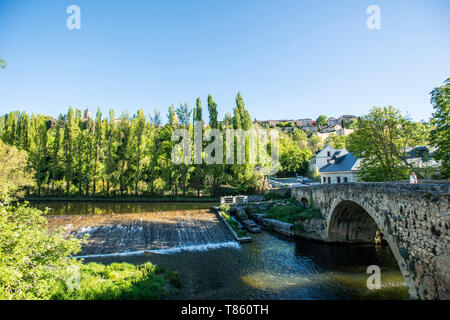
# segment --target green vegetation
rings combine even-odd
[[[327,119],[328,118],[324,115],[320,115],[316,120],[317,121],[317,125],[320,126],[326,126],[328,124]]]
[[[4,70],[6,68],[7,62],[5,60],[1,59],[1,56],[0,58],[0,68]]]
[[[285,206],[275,206],[269,209],[264,213],[267,215],[266,218],[278,220],[285,222],[292,223],[294,224],[300,220],[305,220],[313,218],[318,219],[323,219],[322,215],[321,215],[320,211],[314,208],[304,208],[300,206],[294,204],[290,204]]]
[[[230,208],[227,204],[226,206],[220,206],[219,209],[219,213],[227,222],[236,233],[238,237],[247,237],[248,235],[246,230],[243,230],[239,229],[237,221],[233,220],[229,214],[228,213],[228,212]]]
[[[443,86],[435,88],[431,93],[431,101],[434,107],[435,111],[431,120],[431,122],[434,128],[431,132],[431,141],[438,149],[435,154],[435,158],[442,161],[441,171],[443,176],[448,179],[450,179],[450,78],[445,81]]]
[[[414,122],[402,116],[398,110],[390,106],[382,108],[374,107],[369,114],[358,119],[355,132],[350,135],[348,139],[348,149],[353,152],[356,156],[364,159],[361,165],[361,179],[364,181],[387,181],[404,180],[408,178],[410,170],[414,170],[419,178],[423,176],[419,172],[406,161],[406,147],[422,145],[427,144],[429,136],[429,126],[425,124]]]
[[[14,300],[25,299],[150,299],[158,299],[173,292],[180,285],[176,272],[168,272],[150,263],[138,266],[124,263],[115,263],[107,266],[95,263],[84,264],[79,260],[71,257],[80,251],[82,241],[73,237],[66,238],[63,228],[53,233],[47,233],[46,221],[41,211],[24,205],[8,205],[4,203],[0,208],[0,299]],[[67,284],[69,268],[79,268],[81,277],[79,289],[73,289]]]
[[[149,263],[139,266],[135,266],[127,264],[114,264],[107,266],[91,263],[84,266],[80,260],[73,258],[81,249],[83,241],[72,236],[67,236],[62,228],[50,233],[47,228],[47,222],[42,211],[19,203],[13,205],[10,192],[18,190],[29,183],[29,177],[25,167],[26,161],[26,153],[18,151],[15,147],[3,145],[0,141],[0,158],[3,164],[0,168],[0,299],[12,300],[59,299],[156,299],[171,293],[173,288],[179,285],[177,274],[173,272],[167,272]],[[71,269],[80,270],[81,280],[79,289],[73,288],[68,284]]]
[[[173,148],[180,141],[171,141],[172,133],[177,129],[184,128],[188,129],[193,139],[193,121],[203,121],[201,98],[197,98],[194,109],[184,102],[177,107],[169,106],[167,121],[164,125],[160,114],[157,110],[147,117],[141,108],[133,115],[124,112],[117,118],[113,109],[105,119],[99,108],[94,117],[89,113],[70,107],[66,114],[60,114],[57,119],[47,116],[16,111],[0,116],[0,137],[3,143],[15,147],[26,155],[26,168],[32,173],[33,183],[25,188],[27,194],[34,196],[104,196],[108,197],[139,196],[213,196],[226,193],[230,190],[239,193],[263,192],[267,187],[263,176],[255,172],[248,155],[249,143],[246,143],[246,156],[244,164],[217,164],[207,165],[190,163],[174,164],[171,158]],[[308,145],[306,133],[297,129],[288,134],[280,133],[280,145],[279,152],[281,161],[280,174],[306,173],[307,162],[313,154]],[[217,129],[225,136],[225,131],[230,128],[246,130],[259,125],[253,124],[245,105],[242,95],[238,92],[233,115],[227,114],[223,123],[218,120],[218,108],[210,94],[207,100],[210,124],[204,128]],[[257,162],[264,167],[272,161],[269,156],[258,155]],[[224,144],[223,156],[225,161],[226,151],[226,144]]]
[[[142,265],[137,266],[127,263],[113,263],[107,266],[96,263],[90,263],[82,265],[80,271],[81,277],[79,285],[79,289],[65,289],[57,293],[53,298],[57,299],[72,300],[114,300],[118,299],[123,300],[141,300],[145,299],[150,300],[159,299],[167,295],[175,292],[180,283],[176,272],[168,272],[148,262]]]
[[[46,220],[40,211],[24,205],[18,205],[14,206],[3,203],[0,207],[0,299],[51,299],[64,289],[64,280],[67,267],[72,265],[79,266],[79,262],[70,257],[81,250],[81,241],[72,237],[65,239],[62,228],[54,233],[47,233]]]

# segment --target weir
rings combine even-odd
[[[91,216],[52,216],[48,217],[50,229],[55,229],[60,226],[65,226],[68,233],[82,239],[83,235],[90,234],[87,243],[83,245],[82,250],[77,257],[91,257],[140,254],[149,253],[169,254],[184,251],[206,250],[221,247],[239,247],[233,236],[221,219],[212,210],[190,210],[186,211],[156,212],[133,214],[118,214]]]

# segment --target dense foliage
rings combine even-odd
[[[15,193],[24,187],[31,186],[33,185],[33,178],[32,174],[27,167],[27,153],[24,151],[19,151],[16,147],[5,144],[0,139],[0,164],[1,162],[0,171],[0,201],[8,202],[10,193]]]
[[[349,136],[347,143],[349,151],[352,151],[357,157],[364,158],[361,165],[361,179],[364,181],[391,181],[407,179],[411,170],[415,171],[420,178],[421,174],[406,161],[406,153],[407,147],[427,144],[428,134],[429,130],[427,125],[410,121],[410,120],[402,116],[399,111],[390,106],[385,108],[374,107],[369,114],[359,118],[356,124],[356,131]]]
[[[450,178],[450,78],[445,81],[443,86],[435,88],[431,93],[431,101],[434,106],[435,111],[431,121],[435,128],[431,132],[431,141],[438,149],[435,155],[435,158],[442,161],[441,172],[447,179]]]
[[[65,238],[61,229],[53,233],[47,233],[46,220],[40,211],[24,205],[11,206],[4,204],[0,206],[0,299],[50,299],[65,290],[65,280],[67,268],[72,265],[79,266],[79,262],[70,257],[81,249],[80,240],[73,238]]]
[[[186,103],[169,107],[166,124],[163,123],[160,113],[156,109],[153,115],[146,116],[141,108],[133,117],[124,111],[118,119],[112,110],[105,119],[99,109],[94,117],[86,116],[80,110],[70,107],[66,115],[61,115],[56,119],[46,116],[16,112],[12,112],[0,118],[0,136],[4,143],[14,146],[27,154],[27,168],[33,171],[35,187],[29,189],[30,194],[41,195],[104,195],[108,196],[123,195],[185,195],[218,194],[227,190],[238,192],[262,191],[265,187],[263,176],[256,174],[248,156],[248,140],[246,144],[246,156],[244,164],[214,164],[210,165],[189,163],[174,164],[171,159],[172,148],[180,141],[172,141],[172,133],[179,128],[187,128],[193,137],[193,121],[203,121],[202,110],[202,103],[199,97],[193,110]],[[323,140],[311,142],[303,131],[296,128],[293,132],[280,134],[280,174],[306,174],[307,162],[315,150],[323,145]],[[227,114],[223,122],[218,121],[218,107],[210,95],[207,100],[209,116],[209,125],[203,128],[219,129],[223,136],[224,144],[223,154],[225,163],[226,152],[225,129],[230,128],[246,130],[258,126],[252,122],[240,93],[238,93],[233,115]],[[257,162],[263,166],[270,162],[270,158],[258,155]],[[208,144],[204,141],[203,148]]]

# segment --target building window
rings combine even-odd
[[[348,178],[346,177],[344,177],[344,183],[347,183],[348,182]]]
[[[330,151],[327,152],[327,153],[328,158],[329,157],[331,156]]]
[[[323,182],[325,185],[326,181],[326,177],[323,177]]]
[[[329,177],[327,178],[328,184],[331,184],[331,178]]]
[[[341,177],[338,176],[337,179],[337,183],[341,183]]]

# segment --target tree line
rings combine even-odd
[[[0,137],[4,143],[17,147],[22,157],[26,156],[27,170],[33,175],[34,185],[25,187],[29,195],[98,195],[113,196],[136,195],[213,195],[249,192],[263,192],[267,187],[267,181],[254,167],[247,155],[244,164],[214,164],[210,165],[189,163],[175,164],[171,158],[173,147],[179,142],[171,140],[173,131],[179,128],[187,128],[193,134],[193,121],[202,121],[205,128],[218,129],[225,136],[225,130],[229,128],[246,130],[260,126],[252,121],[241,94],[237,93],[233,114],[225,114],[223,121],[219,121],[217,105],[210,94],[207,99],[208,119],[203,119],[202,101],[199,97],[192,108],[187,103],[169,106],[165,121],[158,110],[147,116],[141,108],[134,116],[124,111],[117,119],[113,109],[105,118],[99,108],[94,118],[83,119],[81,110],[70,107],[66,114],[61,114],[57,119],[47,116],[15,111],[0,117]],[[431,101],[435,110],[429,122],[414,122],[392,107],[375,107],[366,115],[359,117],[352,127],[356,131],[348,136],[330,135],[326,140],[297,128],[279,132],[279,169],[277,176],[307,175],[318,179],[318,172],[308,172],[308,162],[318,150],[329,144],[338,149],[345,147],[362,159],[360,179],[364,181],[390,181],[407,179],[409,172],[415,171],[420,178],[435,178],[435,172],[420,170],[406,161],[406,148],[421,145],[432,145],[438,148],[431,156],[440,162],[440,178],[448,179],[450,170],[449,137],[449,97],[450,79],[443,86],[435,88],[431,93]],[[264,159],[257,158],[257,162],[264,166]],[[249,147],[247,142],[246,155]]]
[[[14,146],[28,154],[28,168],[33,174],[36,186],[28,189],[28,193],[39,196],[44,195],[104,195],[108,196],[141,195],[169,195],[206,194],[213,195],[230,192],[248,192],[263,191],[267,182],[263,176],[254,170],[254,164],[249,163],[248,156],[244,164],[174,164],[171,158],[172,149],[177,142],[171,139],[173,131],[178,128],[188,128],[192,133],[193,121],[203,121],[202,100],[198,98],[193,109],[186,103],[169,107],[165,122],[157,109],[147,117],[141,108],[132,116],[124,110],[118,119],[112,109],[106,118],[99,109],[94,117],[84,117],[81,110],[70,107],[67,112],[55,119],[49,116],[35,114],[29,115],[25,112],[11,112],[0,119],[0,136],[4,143]],[[298,130],[289,135],[282,133],[280,137],[280,174],[306,173],[308,160],[313,154],[308,144],[306,132]],[[209,121],[205,128],[219,129],[224,135],[227,128],[248,130],[254,126],[241,94],[237,93],[233,114],[226,113],[223,121],[219,121],[217,105],[210,94],[207,100]]]

